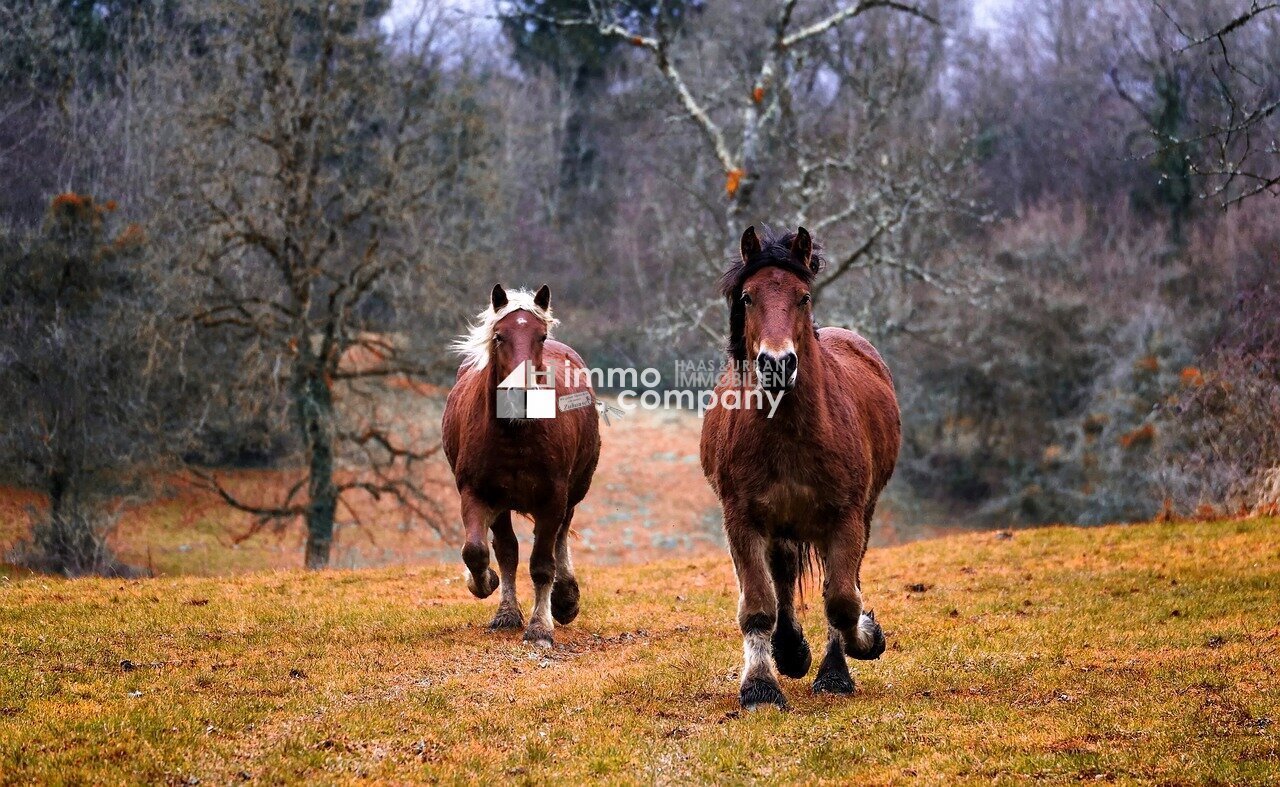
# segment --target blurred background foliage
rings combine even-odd
[[[718,358],[724,317],[713,284],[746,224],[807,225],[825,247],[830,267],[819,285],[818,319],[864,332],[888,358],[903,402],[904,450],[894,498],[922,522],[1094,522],[1258,510],[1280,503],[1280,337],[1277,333],[1280,208],[1276,195],[1280,14],[1236,3],[928,0],[908,11],[826,0],[398,2],[2,0],[0,13],[0,300],[0,439],[3,482],[38,490],[50,501],[39,521],[110,521],[111,502],[142,491],[152,468],[307,465],[334,478],[393,466],[422,449],[393,429],[376,457],[367,437],[382,418],[354,368],[447,387],[456,364],[444,349],[493,284],[552,286],[565,337],[595,366],[656,366],[670,379],[675,360]],[[312,517],[333,483],[262,504],[262,522]],[[324,437],[333,467],[314,467]]]

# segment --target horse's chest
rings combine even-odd
[[[777,523],[791,523],[807,521],[813,517],[819,506],[819,494],[817,488],[805,483],[788,479],[782,479],[766,484],[756,496],[754,502],[769,519]]]
[[[731,486],[748,502],[753,518],[767,525],[770,529],[806,530],[822,524],[841,508],[848,497],[847,483],[840,473],[842,466],[839,458],[822,461],[818,457],[831,456],[815,448],[802,452],[776,450],[758,453],[751,460],[737,465],[736,482]]]
[[[544,506],[557,496],[557,480],[559,476],[548,467],[548,456],[532,447],[522,447],[488,451],[477,457],[468,476],[468,482],[482,497],[495,506],[530,513]]]

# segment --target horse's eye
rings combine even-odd
[[[495,334],[493,338],[495,343],[502,343],[504,340],[501,334]]]
[[[743,305],[749,306],[752,304],[752,300],[751,296],[747,293],[743,293],[741,298]]]
[[[811,301],[811,295],[807,293],[801,298],[799,305],[802,306],[809,304]]]
[[[544,335],[539,337],[538,341],[541,342],[545,342],[548,336]]]

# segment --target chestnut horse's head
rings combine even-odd
[[[543,349],[552,329],[558,322],[551,314],[549,286],[543,285],[535,294],[522,290],[505,291],[500,284],[493,287],[489,306],[477,316],[476,324],[454,347],[465,356],[463,366],[481,370],[492,363],[499,380],[504,379],[526,361],[530,361],[535,369],[544,369]]]
[[[823,262],[806,229],[800,228],[794,233],[774,235],[766,231],[762,240],[753,227],[749,227],[742,236],[740,261],[734,263],[723,277],[721,288],[730,308],[729,354],[738,363],[754,362],[757,384],[769,390],[789,390],[797,384],[802,353],[816,346],[810,339],[816,334],[811,305],[811,285]]]

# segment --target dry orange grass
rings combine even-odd
[[[719,505],[703,477],[697,456],[701,421],[692,413],[636,411],[602,429],[602,457],[589,495],[577,511],[574,523],[576,559],[591,565],[633,564],[675,557],[700,557],[725,553]],[[211,576],[302,566],[303,529],[299,522],[241,540],[252,529],[252,519],[225,506],[220,499],[174,475],[158,481],[156,499],[125,504],[110,543],[124,561],[166,576],[194,575]],[[427,469],[428,489],[444,515],[443,536],[418,521],[411,521],[390,497],[379,503],[357,496],[353,510],[339,511],[349,523],[339,527],[332,557],[335,568],[356,568],[460,562],[461,533],[458,498],[442,456]],[[282,470],[234,470],[218,472],[222,482],[245,500],[266,503],[281,499],[298,474]],[[0,486],[0,554],[29,531],[29,511],[40,508],[39,495]],[[945,527],[923,527],[900,515],[894,500],[882,501],[874,528],[873,544],[886,545],[950,531]],[[439,391],[427,390],[400,403],[406,421],[424,433],[438,421]],[[532,525],[518,519],[517,532],[525,542],[522,553],[527,555]]]
[[[1280,765],[1280,546],[1274,520],[1250,520],[967,535],[870,551],[863,588],[886,628],[891,648],[881,661],[854,665],[860,692],[851,699],[811,697],[807,681],[783,681],[794,710],[739,713],[735,695],[740,643],[733,620],[736,591],[727,558],[721,555],[635,566],[583,568],[583,613],[548,654],[483,630],[494,605],[471,598],[451,566],[136,581],[0,579],[0,781],[184,783],[355,781],[692,782],[1103,781],[1244,783],[1274,781]],[[820,635],[820,608],[805,613],[810,635]]]
[[[578,561],[597,564],[633,563],[674,556],[688,557],[720,554],[723,544],[718,503],[702,476],[697,457],[700,420],[687,413],[653,413],[638,411],[604,428],[601,463],[590,494],[577,511],[574,526]],[[160,481],[158,499],[126,505],[111,543],[123,560],[163,575],[223,575],[266,569],[301,567],[303,531],[300,523],[240,540],[252,528],[252,519],[228,508],[212,494],[174,476]],[[339,512],[348,521],[354,512],[361,522],[339,527],[332,564],[343,569],[448,561],[460,564],[461,531],[458,498],[442,456],[428,471],[429,490],[445,515],[443,537],[421,522],[410,522],[390,497],[379,503],[357,496],[353,511]],[[223,483],[244,499],[262,503],[282,498],[297,473],[273,470],[235,470],[218,472]],[[40,507],[38,495],[0,486],[0,553],[29,530],[28,510]],[[531,538],[532,524],[517,522],[520,537]],[[439,412],[428,409],[419,419],[434,425]]]

